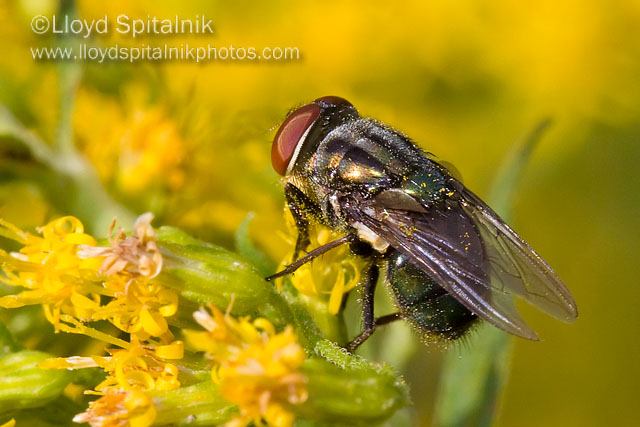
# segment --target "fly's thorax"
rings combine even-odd
[[[436,201],[454,195],[450,185],[449,186],[450,178],[434,163],[430,161],[430,167],[415,171],[403,176],[398,188],[406,194],[417,200],[421,200],[424,204],[429,204]]]
[[[371,196],[383,189],[392,187],[398,181],[398,177],[410,170],[411,164],[398,147],[404,147],[408,141],[402,140],[403,136],[382,125],[375,121],[365,118],[358,118],[344,123],[327,133],[317,147],[309,165],[312,177],[320,183],[338,191],[354,193],[358,192],[364,197]]]

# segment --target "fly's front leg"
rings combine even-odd
[[[288,182],[285,187],[285,194],[288,206],[295,220],[298,231],[298,235],[292,263],[283,270],[273,275],[266,278],[267,282],[294,272],[303,265],[330,250],[341,245],[353,243],[356,239],[356,235],[347,235],[317,248],[302,257],[298,259],[298,256],[301,251],[305,251],[310,244],[309,235],[309,227],[310,225],[309,216],[316,218],[320,215],[320,208],[300,190]]]
[[[309,233],[310,222],[309,213],[318,212],[320,208],[312,201],[300,190],[292,184],[288,183],[285,186],[285,196],[288,207],[294,219],[298,233],[292,261],[295,262],[301,252],[305,251],[310,244]]]
[[[283,270],[269,277],[265,278],[265,280],[270,281],[283,276],[290,274],[294,272],[303,265],[334,248],[353,242],[356,237],[353,235],[348,235],[328,243],[313,250],[288,266]]]

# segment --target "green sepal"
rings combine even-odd
[[[253,317],[266,317],[278,328],[295,323],[288,305],[272,283],[266,281],[260,271],[243,257],[225,249],[193,238],[180,230],[170,227],[161,227],[158,231],[158,239],[164,259],[163,270],[156,280],[178,293],[183,297],[198,304],[211,303],[223,310],[232,305],[234,315],[249,315]]]
[[[51,358],[49,354],[41,352],[24,350],[16,353],[11,353],[0,357],[0,414],[25,408],[31,408],[43,406],[51,400],[61,395],[64,389],[73,380],[73,372],[65,370],[47,370],[39,368],[38,365],[45,360]]]
[[[327,340],[317,342],[316,351],[319,357],[307,359],[300,370],[307,378],[309,397],[305,403],[299,406],[292,406],[291,410],[299,417],[308,421],[316,421],[330,425],[374,425],[382,423],[389,418],[399,409],[410,404],[408,387],[399,375],[388,365],[370,363],[361,357],[349,353],[342,348]]]
[[[155,424],[162,425],[220,425],[232,419],[237,413],[237,407],[222,398],[219,393],[219,386],[209,379],[190,386],[167,391],[153,391],[149,392],[155,402],[157,414]]]

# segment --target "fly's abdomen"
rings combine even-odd
[[[394,250],[389,256],[387,267],[387,279],[402,317],[411,323],[414,328],[425,338],[452,340],[460,337],[472,326],[477,317],[449,294],[424,272],[410,262],[406,256]]]

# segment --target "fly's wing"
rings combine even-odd
[[[501,288],[509,292],[517,295],[541,310],[565,322],[573,322],[577,317],[577,307],[574,299],[567,287],[542,258],[489,207],[468,189],[461,186],[460,190],[463,198],[461,204],[462,208],[474,221],[480,235],[485,243],[485,248],[491,263],[492,272],[499,280]]]
[[[398,190],[390,190],[371,200],[358,201],[357,208],[350,211],[352,217],[382,237],[393,247],[403,253],[471,311],[496,326],[512,334],[530,339],[537,339],[536,333],[522,320],[513,302],[513,295],[517,295],[544,311],[563,320],[574,320],[577,314],[574,301],[566,287],[537,254],[518,236],[487,206],[468,190],[458,191],[458,197],[444,201],[444,206],[418,209],[418,201]]]

